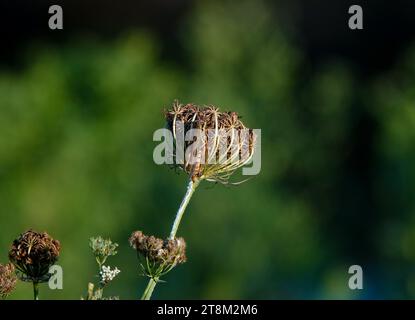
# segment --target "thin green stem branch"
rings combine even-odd
[[[186,193],[184,197],[176,214],[176,216],[172,226],[170,234],[169,239],[174,239],[178,230],[180,223],[186,208],[193,194],[200,182],[199,180],[194,180],[190,179],[188,184]],[[150,300],[151,296],[156,285],[158,281],[158,277],[156,278],[152,278],[150,279],[146,288],[142,296],[141,300]]]
[[[186,193],[178,210],[172,227],[171,230],[169,238],[174,239],[176,235],[178,229],[182,218],[186,208],[193,194],[200,182],[199,180],[194,181],[190,179],[188,184]]]

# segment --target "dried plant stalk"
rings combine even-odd
[[[200,107],[191,103],[184,105],[175,100],[171,109],[165,112],[167,127],[172,133],[174,141],[173,158],[177,153],[177,148],[184,148],[185,150],[193,145],[197,146],[196,152],[191,152],[189,156],[184,158],[182,163],[177,157],[174,166],[186,172],[189,176],[187,190],[176,214],[170,233],[169,239],[175,239],[180,224],[184,213],[194,192],[202,180],[217,182],[227,185],[231,176],[237,169],[249,163],[254,155],[255,136],[253,130],[246,128],[236,112],[219,112],[219,109],[213,106]],[[149,300],[159,280],[159,276],[151,277],[141,299]],[[184,138],[191,129],[198,129],[198,135],[195,141],[186,141]]]

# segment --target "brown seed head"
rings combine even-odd
[[[213,106],[205,106],[201,107],[191,103],[184,105],[175,100],[171,109],[165,112],[167,127],[173,134],[174,143],[173,157],[176,156],[176,147],[183,147],[186,151],[190,146],[194,147],[195,152],[191,152],[189,157],[184,159],[184,163],[179,163],[176,160],[175,166],[185,171],[194,181],[204,179],[224,183],[228,183],[228,179],[236,170],[249,162],[252,158],[254,152],[255,136],[253,130],[246,128],[236,112],[220,112],[219,109]],[[186,141],[186,134],[193,129],[200,129],[200,136],[194,137],[192,141]]]
[[[28,230],[15,239],[12,244],[9,253],[9,259],[20,272],[19,276],[25,281],[40,282],[48,281],[49,277],[49,268],[57,261],[60,251],[60,242],[52,238],[45,232],[41,233],[30,230]]]
[[[150,270],[144,263],[143,265],[148,275],[152,275],[153,270],[168,270],[179,264],[186,262],[186,244],[183,238],[168,239],[164,240],[153,236],[146,236],[140,231],[134,231],[129,240],[130,244],[137,252],[139,256],[149,261]]]

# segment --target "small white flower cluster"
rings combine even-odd
[[[101,283],[107,284],[108,283],[112,281],[120,272],[120,270],[116,267],[112,271],[110,266],[102,266],[102,268],[100,272],[100,277]]]

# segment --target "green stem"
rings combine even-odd
[[[149,281],[147,286],[141,298],[141,300],[150,300],[151,297],[154,289],[157,283],[158,279],[159,278],[151,278]]]
[[[172,227],[171,230],[169,238],[174,239],[176,235],[178,229],[183,215],[188,204],[193,194],[200,182],[199,180],[194,181],[190,179],[188,184],[186,193],[178,210]]]
[[[39,300],[39,283],[37,282],[33,282],[33,288],[34,296],[34,300]]]
[[[170,234],[169,239],[174,239],[178,230],[180,223],[186,208],[193,194],[200,182],[199,180],[194,180],[190,179],[188,184],[186,193],[184,197],[176,214],[176,216],[172,226]],[[152,278],[150,279],[141,299],[142,300],[150,300],[151,296],[156,285],[158,281],[158,277],[156,278]]]

